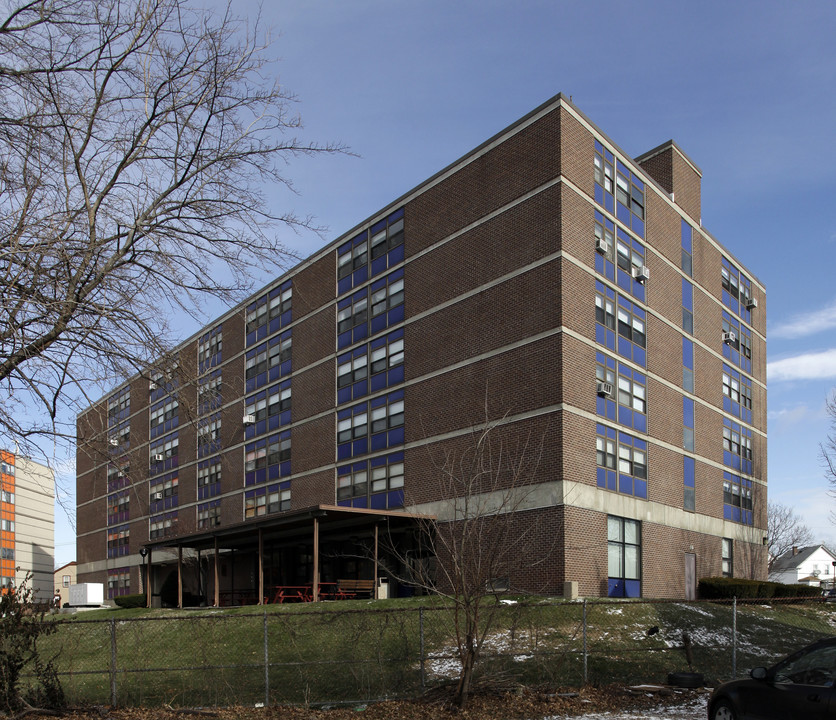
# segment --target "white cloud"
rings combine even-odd
[[[823,351],[803,354],[767,363],[767,377],[769,382],[800,380],[818,380],[830,378],[836,378],[836,348]]]
[[[770,338],[785,339],[793,339],[812,335],[836,328],[836,299],[829,306],[807,313],[798,314],[786,322],[770,328],[768,334]]]
[[[771,422],[777,422],[794,425],[804,422],[810,418],[813,414],[810,408],[806,405],[796,405],[795,407],[782,409],[768,412],[767,419]]]

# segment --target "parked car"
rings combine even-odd
[[[836,588],[832,588],[823,591],[822,595],[824,600],[828,602],[836,602]]]
[[[749,678],[730,681],[722,684],[714,690],[708,704],[708,720],[815,720],[836,719],[836,637],[818,641],[796,652],[770,668],[756,667],[750,671]]]

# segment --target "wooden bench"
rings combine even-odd
[[[374,597],[374,581],[361,579],[339,579],[337,582],[337,599],[343,599],[354,598],[361,594],[364,597]]]

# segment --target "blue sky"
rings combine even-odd
[[[441,0],[268,0],[262,7],[262,26],[271,28],[277,64],[273,68],[286,88],[298,96],[305,138],[345,143],[357,156],[301,158],[287,168],[299,195],[277,190],[270,195],[278,207],[312,215],[327,228],[323,237],[289,235],[285,241],[303,256],[318,249],[560,91],[571,96],[580,109],[626,152],[635,157],[672,137],[702,170],[703,226],[743,262],[767,288],[769,375],[769,497],[794,506],[820,539],[836,538],[828,513],[835,508],[819,458],[819,446],[831,429],[823,404],[836,383],[836,220],[832,211],[836,189],[836,2],[672,2]],[[62,510],[56,509],[56,564],[74,559],[73,534]],[[235,0],[234,13],[254,19],[259,3]],[[194,0],[208,8],[221,8],[214,0]],[[185,327],[185,338],[198,327]]]

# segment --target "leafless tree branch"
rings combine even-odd
[[[247,293],[254,268],[283,267],[292,256],[276,234],[282,228],[313,229],[310,219],[268,208],[264,188],[275,183],[292,189],[286,166],[296,156],[341,151],[341,147],[304,142],[295,135],[302,125],[293,111],[295,97],[269,77],[269,48],[228,13],[217,19],[191,7],[185,0],[7,0],[0,16],[0,268],[3,278],[0,311],[0,384],[5,394],[0,409],[0,446],[23,445],[73,432],[57,425],[70,400],[139,370],[169,350],[173,338],[166,320],[172,310],[197,315],[208,297],[235,304]]]

